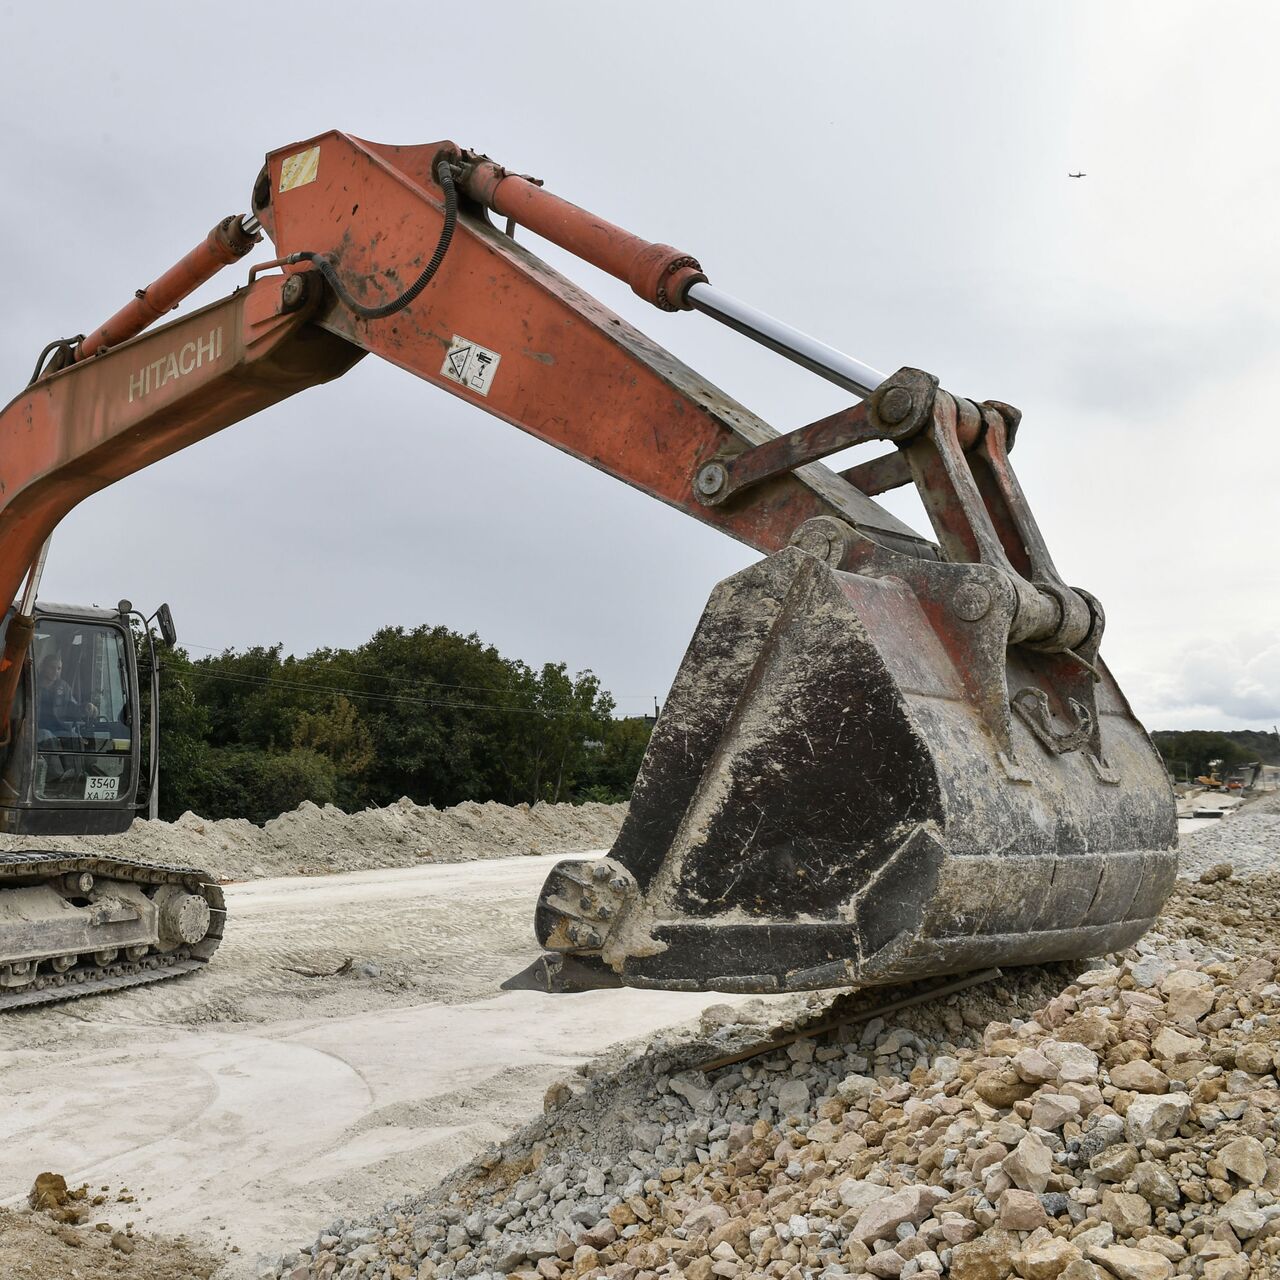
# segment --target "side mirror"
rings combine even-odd
[[[177,635],[171,612],[167,603],[162,603],[156,613],[156,620],[165,644],[171,648],[177,643]]]

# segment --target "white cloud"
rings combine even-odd
[[[1205,727],[1268,727],[1280,720],[1280,640],[1273,632],[1200,637],[1180,650],[1166,671],[1148,675],[1142,692],[1148,705],[1147,720],[1154,727],[1184,728]]]
[[[84,252],[6,253],[10,306],[0,318],[0,384],[19,390],[45,340],[94,326],[247,197],[264,151],[334,124],[367,138],[424,141],[447,134],[547,180],[551,190],[630,228],[700,255],[716,284],[878,367],[927,367],[958,393],[1009,400],[1027,413],[1014,461],[1061,571],[1100,597],[1110,620],[1102,652],[1145,723],[1174,727],[1265,716],[1280,682],[1265,636],[1249,647],[1211,637],[1280,632],[1280,559],[1271,559],[1280,471],[1271,414],[1280,349],[1280,166],[1273,143],[1280,8],[1216,5],[1087,0],[1065,7],[996,2],[896,7],[814,0],[784,41],[765,0],[649,5],[645,24],[620,7],[561,0],[510,6],[484,30],[485,90],[477,94],[472,60],[436,60],[430,86],[384,75],[386,31],[428,42],[438,26],[429,6],[386,0],[372,20],[309,52],[308,71],[267,112],[253,95],[225,95],[228,66],[247,84],[274,83],[279,50],[152,0],[84,9],[60,34],[56,60],[32,58],[43,36],[39,6],[9,6],[0,73],[23,114],[0,138],[0,167],[22,177],[20,196],[0,207],[0,240],[84,248]],[[663,695],[711,585],[751,559],[743,548],[372,358],[342,379],[93,496],[59,527],[44,585],[51,599],[172,601],[186,640],[215,647],[281,641],[290,652],[361,642],[378,624],[436,622],[479,633],[513,656],[595,668],[629,711]],[[785,429],[837,410],[848,397],[699,316],[658,314],[617,283],[527,237],[528,245],[752,409]],[[687,48],[715,49],[674,92],[662,83],[675,22]],[[271,13],[282,28],[343,12],[332,0],[278,0]],[[891,494],[885,505],[923,527],[915,497]],[[207,286],[206,301],[244,280],[240,267]],[[159,78],[123,73],[142,48]],[[190,140],[216,100],[218,128]],[[200,40],[199,60],[162,55]]]

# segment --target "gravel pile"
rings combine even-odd
[[[308,801],[260,827],[241,819],[207,820],[189,812],[173,823],[137,819],[126,833],[109,837],[40,837],[39,848],[100,851],[124,857],[196,866],[226,880],[295,874],[319,874],[436,862],[452,862],[526,854],[570,853],[611,847],[628,806],[595,803],[516,805],[468,802],[441,811],[403,798],[393,805],[349,814],[332,805],[318,806]],[[32,847],[31,837],[0,836],[0,850]]]
[[[652,1280],[656,1277],[907,1277],[948,1274],[963,1280],[1019,1275],[1031,1280],[1159,1280],[1177,1274],[1227,1280],[1274,1273],[1280,1246],[1280,1164],[1277,1152],[1280,996],[1275,957],[1213,962],[1184,941],[1085,971],[1030,1015],[974,1027],[977,1002],[963,996],[902,1015],[889,1026],[880,1018],[705,1074],[691,1067],[691,1047],[651,1053],[620,1075],[579,1091],[569,1082],[549,1094],[550,1115],[428,1198],[396,1204],[367,1224],[334,1223],[309,1250],[266,1272],[296,1280],[359,1277],[419,1280],[448,1276]],[[1053,973],[1035,969],[1019,975],[1023,990],[992,993],[1007,1005],[1061,983]],[[711,1041],[732,1041],[741,1029],[727,1025]]]
[[[1188,878],[1196,878],[1217,864],[1230,863],[1237,875],[1280,871],[1280,792],[1251,802],[1215,821],[1213,826],[1204,828],[1182,838],[1180,845],[1180,874]]]
[[[390,1203],[370,1221],[333,1223],[313,1244],[262,1268],[262,1275],[297,1280],[440,1280],[449,1276],[530,1280],[727,1280],[952,1276],[960,1280],[1163,1280],[1174,1275],[1229,1280],[1280,1274],[1280,981],[1280,876],[1237,876],[1223,866],[1233,828],[1251,835],[1230,846],[1242,869],[1257,865],[1234,851],[1256,842],[1264,867],[1280,854],[1279,803],[1264,802],[1187,841],[1187,874],[1202,866],[1203,881],[1182,879],[1157,929],[1132,950],[1094,963],[1013,970],[992,983],[868,1022],[867,1013],[903,993],[880,989],[807,1004],[808,1021],[845,1017],[841,1027],[718,1069],[698,1068],[761,1035],[737,1009],[711,1008],[697,1033],[666,1037],[617,1066],[552,1086],[544,1117],[428,1193]]]

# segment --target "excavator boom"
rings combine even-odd
[[[382,147],[334,131],[271,153],[254,189],[251,213],[219,224],[207,240],[86,340],[64,344],[54,365],[0,414],[6,474],[0,501],[0,586],[13,596],[60,517],[95,490],[375,354],[760,550],[766,559],[716,588],[652,738],[627,821],[608,859],[563,864],[551,874],[535,915],[540,940],[606,982],[761,991],[892,980],[987,965],[1067,958],[1128,945],[1146,929],[1171,885],[1176,856],[1172,799],[1161,763],[1098,655],[1104,624],[1099,603],[1060,579],[1008,461],[1020,415],[1007,404],[952,396],[915,368],[886,377],[720,292],[688,253],[642,240],[452,142]],[[861,403],[781,435],[516,242],[519,225],[614,275],[661,309],[699,310],[842,387]],[[277,254],[231,297],[166,326],[132,336],[222,261],[237,261],[261,226]],[[934,529],[929,539],[889,514],[872,495],[909,482],[917,486]],[[11,625],[0,667],[0,706],[9,707],[23,655],[23,627]],[[848,446],[880,442],[888,451],[838,475],[821,461]]]

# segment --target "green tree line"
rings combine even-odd
[[[1164,730],[1152,732],[1151,737],[1171,774],[1180,781],[1210,774],[1210,760],[1220,760],[1219,777],[1225,777],[1238,766],[1258,761],[1271,764],[1280,764],[1280,741],[1274,733],[1250,730],[1213,731],[1203,730],[1181,731]]]
[[[424,626],[412,629],[386,627],[354,649],[322,649],[301,658],[284,654],[279,644],[193,659],[181,648],[156,650],[161,667],[161,817],[172,819],[189,809],[209,818],[244,817],[259,824],[306,800],[350,809],[391,803],[403,796],[440,807],[465,801],[623,801],[629,797],[652,726],[646,717],[615,719],[613,700],[590,671],[571,675],[562,662],[535,668],[504,656],[475,636]],[[139,647],[144,690],[150,687],[146,644]]]

